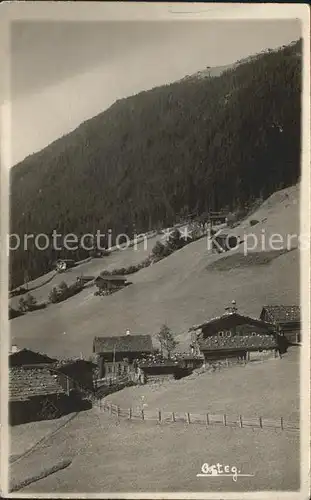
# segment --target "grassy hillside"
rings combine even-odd
[[[162,324],[166,323],[178,337],[181,349],[189,347],[188,328],[212,317],[223,313],[225,307],[235,298],[240,311],[258,317],[264,304],[299,304],[299,250],[295,249],[276,258],[264,265],[250,265],[242,268],[239,261],[243,255],[243,248],[233,251],[231,255],[237,255],[238,265],[215,272],[210,266],[214,262],[226,259],[228,255],[211,254],[206,247],[206,240],[202,239],[192,243],[152,266],[141,270],[130,277],[133,284],[111,296],[103,297],[94,297],[94,288],[86,289],[79,294],[59,304],[54,304],[42,311],[36,311],[10,321],[12,342],[42,351],[50,355],[69,356],[91,353],[93,337],[103,335],[120,335],[128,328],[135,334],[149,333],[155,336]],[[299,185],[275,193],[253,214],[238,227],[232,230],[244,239],[247,234],[252,233],[260,236],[264,229],[267,236],[276,232],[285,238],[287,234],[299,233]],[[113,257],[115,265],[122,266],[125,259],[137,259],[137,254],[132,248],[124,251],[116,252]],[[93,262],[81,265],[81,271],[88,275]],[[249,219],[257,219],[261,222],[250,228]]]
[[[261,54],[230,69],[213,78],[190,78],[118,101],[106,111],[82,124],[79,128],[13,167],[11,174],[11,233],[51,234],[54,229],[63,234],[73,232],[77,235],[97,230],[104,232],[111,228],[114,236],[121,232],[132,233],[134,225],[139,232],[155,227],[169,226],[180,215],[195,211],[199,214],[209,209],[232,208],[243,207],[257,197],[266,198],[277,189],[296,183],[300,172],[300,102],[301,80],[301,41],[281,49]],[[13,251],[11,257],[11,283],[13,287],[23,283],[25,269],[32,280],[51,269],[51,262],[59,255],[51,250],[39,251],[30,246],[28,251]],[[79,259],[86,257],[87,252],[81,249],[74,254]]]
[[[52,491],[58,493],[143,492],[261,491],[276,490],[291,491],[299,489],[299,434],[291,431],[221,427],[208,427],[194,424],[188,425],[180,423],[158,425],[150,422],[117,420],[96,408],[81,413],[29,457],[13,466],[11,470],[11,482],[37,475],[62,459],[72,458],[71,466],[23,489],[22,493],[46,493]],[[157,409],[176,411],[224,413],[231,415],[278,417],[282,414],[288,418],[297,419],[299,403],[299,348],[292,348],[283,358],[228,369],[216,374],[205,374],[159,386],[145,386],[129,388],[108,397],[125,408],[141,406],[141,396],[144,395],[145,411]],[[207,462],[235,466],[245,474],[253,474],[253,477],[241,477],[234,483],[231,478],[196,478],[202,464]],[[34,444],[29,439],[37,440],[48,427],[41,422],[11,428],[12,450],[16,450],[19,441],[23,446],[27,432],[28,446]],[[54,430],[55,423],[49,421],[49,430]],[[286,391],[284,385],[286,379]]]
[[[107,399],[123,408],[141,409],[143,402],[146,413],[160,409],[164,411],[191,412],[204,415],[208,412],[216,414],[225,414],[237,420],[240,414],[246,417],[280,418],[280,416],[292,421],[299,421],[300,392],[299,381],[299,348],[291,348],[281,360],[272,358],[264,361],[255,361],[243,366],[235,366],[216,372],[190,376],[183,379],[161,384],[138,386],[124,389],[111,395]],[[284,380],[286,380],[286,394],[284,394]],[[253,390],[254,397],[250,396]],[[238,398],[236,391],[238,386]]]
[[[119,426],[115,420],[100,414],[97,409],[90,412],[81,413],[65,431],[53,437],[53,443],[39,451],[13,470],[12,479],[33,475],[63,457],[73,457],[73,463],[69,468],[52,475],[23,489],[24,494],[53,492],[58,493],[104,493],[165,492],[232,492],[279,491],[294,491],[299,489],[299,442],[296,435],[279,431],[273,431],[221,428],[206,429],[205,426],[158,426],[146,423],[121,421]],[[196,474],[200,472],[201,466],[207,462],[235,466],[244,473],[255,475],[251,477],[243,477],[234,482],[229,478],[197,478]]]

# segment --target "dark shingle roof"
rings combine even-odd
[[[201,350],[210,350],[233,349],[261,349],[277,348],[277,341],[274,335],[256,335],[254,336],[244,336],[222,337],[208,337],[205,339],[199,339],[198,343]]]
[[[254,318],[236,313],[226,313],[221,316],[214,318],[203,323],[199,325],[194,326],[189,330],[191,331],[204,328],[214,331],[229,328],[233,328],[242,325],[250,325],[256,327],[264,328],[268,330],[272,330],[272,325],[266,322],[259,319]]]
[[[31,364],[54,363],[56,360],[44,354],[39,353],[26,348],[22,348],[14,352],[9,353],[9,366],[19,366]]]
[[[66,393],[59,383],[57,375],[49,370],[47,367],[29,368],[20,368],[11,368],[9,372],[9,401],[25,401],[30,398],[36,396],[47,396],[53,394],[61,394]]]
[[[127,280],[127,278],[122,275],[100,275],[95,279],[95,283],[97,282],[114,281],[119,281],[126,282]]]
[[[99,353],[111,353],[115,350],[117,352],[142,352],[151,353],[153,350],[152,340],[150,335],[121,335],[123,336],[103,337],[94,337],[93,348],[94,352]]]
[[[300,322],[300,306],[292,306],[276,305],[274,306],[264,306],[262,312],[266,312],[269,319],[272,323]]]

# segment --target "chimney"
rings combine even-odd
[[[13,344],[11,347],[11,353],[15,353],[18,352],[19,349],[18,349],[17,345]]]
[[[232,305],[225,308],[225,309],[227,313],[228,314],[232,314],[236,312],[237,312],[236,301],[234,300],[232,300]]]
[[[128,328],[126,331],[126,335],[130,335],[130,331]]]

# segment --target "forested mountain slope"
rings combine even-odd
[[[301,40],[281,49],[261,54],[213,78],[191,78],[150,90],[116,102],[108,110],[85,122],[75,130],[12,168],[11,181],[11,233],[51,233],[54,229],[63,234],[72,232],[78,235],[96,230],[131,233],[134,223],[137,231],[172,224],[178,214],[196,211],[216,210],[225,207],[232,209],[249,202],[259,196],[266,198],[277,189],[296,183],[300,173],[300,136]],[[11,286],[22,284],[26,268],[33,279],[50,269],[54,255],[48,250],[44,252],[31,248],[26,253],[22,248],[11,253]],[[76,256],[82,258],[86,254],[80,250]]]

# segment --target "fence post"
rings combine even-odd
[[[144,411],[142,408],[141,412],[142,420],[144,420]]]
[[[67,396],[69,396],[70,392],[70,381],[68,376],[66,376],[66,388]]]
[[[284,430],[284,426],[283,417],[281,417],[280,421],[281,419],[281,429]]]
[[[259,420],[260,428],[263,428],[262,418],[260,415]]]
[[[210,424],[209,419],[209,415],[207,412],[206,417],[206,422],[207,426]]]
[[[240,426],[242,429],[243,425],[242,417],[240,414],[239,419]]]
[[[132,417],[132,408],[129,408],[129,418],[131,421]]]
[[[99,400],[99,409],[101,412],[101,397]]]
[[[191,423],[190,418],[190,413],[187,412],[187,423],[190,424]]]
[[[112,403],[110,403],[110,408],[109,406],[110,412],[110,416],[112,413]]]
[[[120,417],[120,408],[121,407],[117,406],[117,414],[118,420]]]
[[[158,414],[158,420],[160,424],[161,421],[161,412],[159,409]]]
[[[176,413],[172,412],[172,421],[175,422],[175,414]]]
[[[227,424],[226,416],[224,413],[223,418],[223,423],[225,427]]]

